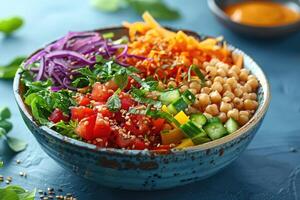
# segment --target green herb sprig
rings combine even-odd
[[[0,79],[10,79],[14,78],[14,77],[16,73],[16,72],[23,61],[24,61],[25,57],[20,57],[22,56],[18,57],[17,57],[10,62],[9,64],[2,66],[0,66]]]
[[[19,186],[10,185],[3,188],[0,188],[0,200],[34,200],[36,195],[36,189],[35,189],[32,191],[28,191]]]
[[[10,120],[11,114],[10,110],[6,107],[2,107],[4,108],[0,108],[0,138],[4,138],[10,148],[15,152],[19,152],[25,150],[27,146],[27,143],[24,141],[20,139],[13,137],[7,135],[11,130],[13,126],[11,122],[8,121],[9,118]]]
[[[23,19],[20,17],[14,16],[16,17],[12,17],[0,19],[0,32],[4,33],[6,35],[10,35],[21,27],[24,23]]]

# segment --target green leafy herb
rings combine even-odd
[[[158,81],[151,80],[147,81],[143,81],[141,78],[134,74],[130,74],[131,77],[142,86],[145,90],[150,91],[156,90],[158,85]]]
[[[121,90],[119,89],[110,97],[109,98],[106,104],[109,110],[113,112],[115,112],[119,110],[120,110],[121,106],[121,101],[118,94],[119,94]]]
[[[0,109],[0,138],[4,137],[4,138],[8,145],[13,151],[18,152],[22,151],[26,148],[27,144],[26,142],[20,139],[13,137],[7,135],[10,130],[11,130],[13,126],[11,122],[7,121],[11,116],[11,112],[10,111],[7,107],[4,107]]]
[[[2,168],[4,164],[4,162],[2,161],[0,161],[0,168]]]
[[[113,78],[115,83],[116,83],[121,90],[125,88],[127,86],[128,82],[128,73],[125,68],[121,68],[117,73],[115,73]]]
[[[2,32],[6,35],[10,35],[11,34],[18,29],[23,25],[23,19],[19,17],[8,17],[10,18],[0,19],[0,32]]]
[[[0,79],[10,79],[14,78],[14,77],[16,73],[16,72],[23,61],[24,61],[25,57],[18,57],[16,58],[8,64],[4,66],[0,66]]]
[[[9,186],[4,187],[6,188],[0,188],[0,200],[34,200],[36,195],[36,189],[35,189],[32,191],[28,191],[19,186],[15,186],[11,185]]]
[[[19,152],[24,150],[25,148],[26,150],[27,145],[28,144],[24,141],[20,139],[13,137],[7,136],[7,140],[6,138],[8,146],[15,152]]]
[[[189,68],[188,73],[188,81],[192,80],[191,79],[191,73],[192,71],[198,76],[201,81],[202,86],[205,86],[205,77],[198,67],[199,66],[193,65],[192,64]]]
[[[70,121],[67,123],[63,121],[61,121],[57,123],[54,126],[55,130],[57,131],[63,135],[64,135],[71,138],[78,139],[79,139],[79,137],[74,131],[78,125],[78,122],[76,121]]]
[[[131,87],[131,93],[130,93],[134,99],[136,101],[140,103],[149,104],[147,105],[152,105],[157,108],[160,108],[162,105],[163,104],[159,101],[149,98],[146,96],[146,92],[144,90],[138,89],[133,87],[132,89]]]
[[[159,19],[170,20],[174,20],[180,18],[180,13],[176,10],[171,8],[166,4],[165,4],[163,0],[91,0],[91,5],[101,11],[110,12],[115,12],[123,8],[125,8],[129,7],[139,14],[141,14],[147,11],[154,17]]]

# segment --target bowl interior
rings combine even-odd
[[[255,62],[252,58],[247,55],[242,51],[230,45],[229,46],[233,53],[240,54],[244,56],[244,67],[248,69],[258,78],[260,85],[258,95],[259,106],[254,115],[250,120],[250,121],[237,131],[220,139],[203,144],[192,147],[187,148],[183,150],[174,150],[173,153],[183,153],[191,150],[196,151],[209,149],[226,143],[242,135],[248,131],[260,121],[263,117],[269,105],[270,97],[270,93],[269,84],[267,80],[265,75],[262,70]],[[98,148],[94,145],[90,144],[70,138],[66,138],[66,137],[51,129],[45,126],[39,126],[34,120],[31,114],[30,108],[25,105],[23,99],[24,87],[20,80],[22,72],[19,70],[15,77],[14,82],[14,92],[17,103],[25,116],[27,118],[33,122],[35,126],[39,127],[55,138],[68,142],[81,148],[86,148],[90,149],[94,151],[108,151],[122,154],[126,153],[133,154],[138,154],[142,152],[139,150],[125,150],[109,148]],[[108,28],[93,30],[102,34],[104,33],[113,32],[114,34],[114,39],[118,39],[125,35],[129,35],[127,29],[123,27],[111,27],[113,28]],[[207,36],[201,36],[194,32],[186,30],[182,30],[186,33],[199,39],[205,37]],[[152,154],[147,151],[141,151],[145,154]],[[167,28],[171,30],[175,31],[177,29]]]

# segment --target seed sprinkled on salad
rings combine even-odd
[[[222,38],[210,38],[200,39],[181,31],[176,32],[166,29],[158,24],[149,14],[145,12],[143,22],[123,23],[129,34],[119,38],[115,38],[113,33],[83,32],[72,32],[41,50],[32,56],[23,64],[22,81],[26,90],[24,96],[25,102],[31,109],[33,117],[39,124],[48,126],[65,136],[95,145],[100,148],[115,148],[133,150],[150,150],[156,152],[167,152],[172,148],[180,149],[209,142],[223,137],[236,131],[250,120],[258,106],[257,93],[259,83],[255,76],[243,67],[243,57],[230,51]]]

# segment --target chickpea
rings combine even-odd
[[[248,80],[252,79],[256,79],[256,77],[255,76],[251,74],[251,75],[248,76]]]
[[[258,86],[258,82],[256,78],[252,78],[254,79],[248,79],[247,83],[245,84],[249,84],[252,89],[252,90],[256,90]]]
[[[242,85],[242,89],[244,93],[248,93],[252,91],[252,89],[250,85],[246,83],[243,87]]]
[[[207,86],[211,86],[212,85],[212,81],[208,80],[205,82],[206,87]]]
[[[232,99],[230,97],[226,96],[222,98],[222,101],[228,103],[232,101]]]
[[[247,99],[245,100],[244,101],[244,108],[247,110],[254,110],[258,107],[258,103],[256,101],[248,99]]]
[[[240,80],[245,81],[249,80],[248,79],[248,74],[249,74],[248,70],[244,69],[241,69],[239,76]]]
[[[216,82],[215,81],[211,87],[211,89],[219,92],[220,94],[222,92],[223,88],[221,84],[222,83]]]
[[[226,91],[230,91],[231,93],[232,90],[230,85],[226,83],[223,85],[223,90],[224,94]]]
[[[186,85],[182,85],[180,88],[180,92],[183,92],[187,90],[188,88],[188,86]]]
[[[237,81],[239,78],[239,76],[233,71],[229,71],[228,73],[229,77],[232,77],[236,79]]]
[[[238,87],[234,89],[234,95],[237,97],[241,97],[243,94],[243,90],[239,87]]]
[[[211,104],[213,105],[208,105],[205,110],[205,112],[206,112],[212,115],[213,116],[215,116],[219,114],[219,112],[218,108],[216,104]]]
[[[232,89],[233,88],[236,88],[237,86],[237,80],[235,78],[231,77],[232,78],[228,78],[226,81],[226,83],[230,85]]]
[[[225,69],[217,69],[217,75],[223,77],[224,77],[228,74],[223,70]]]
[[[169,81],[167,85],[169,87],[176,88],[177,87],[177,83],[174,81]]]
[[[255,93],[250,93],[249,95],[249,99],[254,100],[258,99],[257,98],[257,94]]]
[[[247,93],[243,93],[242,98],[243,100],[250,99],[250,95]]]
[[[218,59],[214,58],[212,60],[211,58],[210,64],[214,66],[215,65],[220,62]]]
[[[226,113],[230,110],[232,109],[232,105],[230,103],[222,102],[221,101],[220,107],[220,111]]]
[[[221,76],[217,76],[214,78],[214,82],[220,82],[222,84],[226,83],[225,82],[225,81]]]
[[[210,63],[206,61],[203,63],[203,67],[206,68]]]
[[[201,93],[204,93],[209,94],[211,92],[211,88],[207,87],[203,87],[201,90]]]
[[[230,91],[225,91],[227,92],[223,93],[223,97],[230,97],[228,98],[232,99],[236,96]]]
[[[230,70],[236,73],[237,74],[241,73],[240,72],[240,68],[238,66],[234,65],[233,65]]]
[[[233,100],[233,101],[235,108],[239,109],[243,109],[244,104],[242,99],[241,99],[237,97],[236,96]]]
[[[238,110],[234,108],[235,109],[230,110],[227,112],[227,116],[228,118],[232,118],[236,120],[237,122],[239,118],[239,111]]]
[[[239,113],[240,115],[244,115],[249,116],[250,115],[249,111],[243,110],[242,109]]]
[[[198,92],[200,92],[201,88],[201,84],[197,81],[192,81],[189,85],[190,89],[194,89]]]
[[[189,91],[195,95],[196,93],[197,95],[197,90],[195,89],[188,89]]]
[[[211,102],[208,94],[204,93],[201,93],[198,98],[200,104],[203,108],[204,107],[208,105],[212,103]]]
[[[210,98],[213,104],[214,103],[220,103],[220,102],[222,98],[219,92],[218,91],[214,91],[210,93]]]
[[[207,66],[206,68],[206,72],[210,75],[208,76],[215,77],[217,75],[217,71],[216,67],[212,66]]]
[[[165,89],[165,84],[161,81],[159,81],[158,84],[158,89],[162,89],[161,90]]]
[[[210,118],[214,117],[210,114],[205,112],[202,114],[204,114],[206,118]]]
[[[222,112],[220,112],[218,116],[222,122],[223,123],[225,123],[227,121],[227,117],[226,113]]]
[[[240,114],[239,117],[239,121],[238,119],[239,124],[243,125],[247,123],[249,120],[249,116]]]

